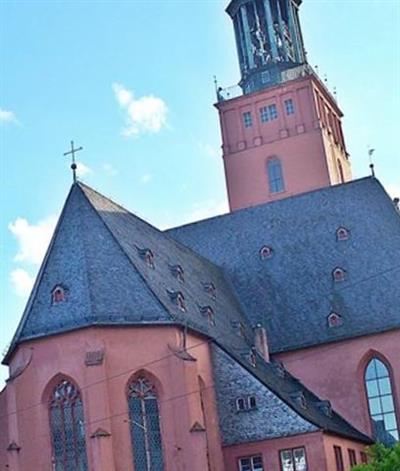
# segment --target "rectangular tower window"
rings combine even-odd
[[[290,115],[294,114],[295,110],[294,108],[294,104],[292,99],[288,99],[284,101],[286,113],[288,115]]]
[[[260,114],[260,118],[261,122],[268,122],[269,120],[269,116],[268,109],[267,107],[263,107],[259,109]]]
[[[307,471],[307,465],[305,449],[304,447],[299,448],[282,450],[281,449],[280,453],[281,471]]]
[[[239,471],[264,471],[264,469],[261,455],[257,455],[259,456],[255,456],[243,458],[239,459]]]
[[[244,125],[246,128],[251,127],[253,123],[252,122],[252,117],[251,112],[244,112],[243,115],[243,121]]]
[[[342,450],[340,446],[334,446],[334,450],[336,465],[336,470],[339,471],[344,471],[344,466],[343,461]]]
[[[274,104],[270,105],[269,104],[268,108],[270,120],[274,120],[278,118],[278,114],[276,105]]]

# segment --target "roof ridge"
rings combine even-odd
[[[125,207],[106,196],[97,190],[82,182],[78,182],[77,185],[95,193],[99,197],[106,200],[122,210],[125,213],[145,224],[151,228],[164,237],[174,245],[178,248],[183,249],[192,254],[197,258],[210,265],[218,268],[222,271],[222,267],[197,252],[190,247],[177,240],[168,233],[169,229],[165,231],[160,229],[145,219],[135,214]],[[93,209],[97,212],[96,208]]]
[[[383,186],[377,178],[373,176],[366,176],[357,179],[341,183],[320,188],[316,188],[299,194],[291,194],[277,200],[256,204],[248,207],[242,208],[226,213],[195,221],[176,226],[169,228],[164,231],[168,233],[177,230],[197,225],[205,222],[206,221],[211,221],[230,216],[235,216],[238,214],[254,210],[262,207],[282,204],[283,202],[287,202],[288,200],[299,199],[306,196],[323,191],[331,191],[346,186],[354,185],[366,181],[376,181],[382,188],[385,191]]]

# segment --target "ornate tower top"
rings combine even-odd
[[[298,9],[302,0],[232,0],[226,10],[232,19],[234,24],[241,75],[241,80],[239,84],[245,94],[251,93],[286,81],[287,71],[305,63],[306,57],[298,15]]]

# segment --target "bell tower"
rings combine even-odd
[[[233,21],[241,76],[238,86],[217,90],[218,102],[216,106],[219,112],[223,143],[222,147],[229,201],[231,210],[263,203],[350,180],[351,176],[349,156],[346,150],[341,123],[342,113],[335,98],[329,91],[325,84],[307,62],[298,13],[301,0],[232,0],[226,11]]]

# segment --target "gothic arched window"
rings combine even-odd
[[[268,159],[267,167],[269,184],[270,192],[273,193],[277,193],[285,190],[283,174],[282,165],[278,158],[274,158],[269,160]]]
[[[131,437],[133,450],[135,471],[164,471],[162,445],[159,412],[158,399],[156,390],[153,384],[146,377],[140,376],[130,383],[128,390],[128,399]]]
[[[53,469],[56,471],[67,471],[71,470],[82,471],[88,471],[86,448],[84,418],[83,406],[80,392],[76,386],[68,380],[64,379],[54,388],[51,395],[49,407],[50,417],[51,436],[53,455]]]
[[[396,417],[395,408],[390,375],[388,368],[382,361],[375,357],[370,360],[365,372],[365,382],[369,405],[369,409],[374,431],[378,439],[388,444],[392,441],[399,440],[399,431]]]

